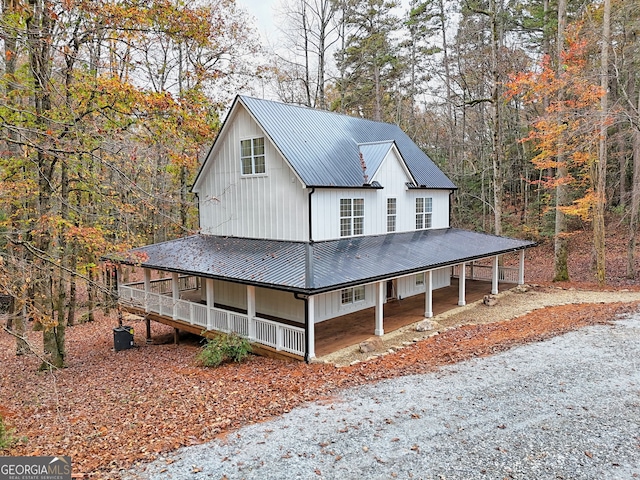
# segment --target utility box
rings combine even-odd
[[[114,337],[114,350],[119,351],[129,349],[134,346],[134,331],[133,327],[129,326],[120,326],[113,329]]]

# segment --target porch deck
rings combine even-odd
[[[139,284],[119,285],[120,298],[123,309],[157,322],[169,325],[177,329],[199,334],[206,331],[208,335],[217,332],[235,332],[250,339],[260,353],[272,356],[284,356],[302,359],[305,353],[306,337],[304,328],[300,325],[259,314],[250,315],[245,311],[231,309],[223,305],[208,306],[200,301],[201,291],[195,277],[181,277],[173,279],[169,278],[150,281],[147,293]],[[315,355],[320,357],[349,346],[356,345],[375,334],[375,306],[318,323],[314,326],[315,337],[314,346]],[[387,333],[423,320],[425,307],[425,294],[421,294],[399,300],[391,300],[384,305],[383,330]],[[457,277],[452,277],[450,286],[433,290],[432,309],[434,316],[458,307],[459,282]],[[491,291],[492,282],[477,278],[466,280],[465,297],[467,303],[475,302]],[[502,289],[507,284],[516,284],[510,275],[500,275]],[[180,298],[169,296],[166,291],[179,291]],[[476,266],[476,273],[482,270]],[[147,336],[150,331],[147,325]]]
[[[315,339],[316,355],[320,357],[350,346],[356,345],[374,335],[375,323],[375,306],[354,313],[334,318],[315,325]],[[384,332],[388,333],[424,319],[425,301],[424,294],[391,301],[384,304]],[[438,289],[433,291],[433,312],[434,316],[458,307],[458,278],[451,278],[451,286]],[[491,282],[466,279],[466,304],[472,303],[483,298],[491,289]],[[514,285],[500,282],[501,290],[512,287]]]

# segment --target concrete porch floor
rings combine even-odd
[[[356,345],[374,335],[375,323],[375,307],[367,309],[328,320],[315,325],[315,352],[317,357],[327,355],[346,347]],[[421,294],[399,300],[393,300],[384,304],[384,332],[388,333],[424,319],[425,301],[425,295]],[[458,307],[458,278],[452,278],[451,286],[439,289],[433,291],[433,312],[434,316]],[[471,303],[481,299],[491,291],[491,282],[466,279],[466,304]],[[513,284],[500,283],[500,289],[511,288]]]

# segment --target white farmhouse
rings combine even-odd
[[[239,333],[249,338],[261,353],[283,353],[308,360],[316,356],[316,337],[330,321],[343,340],[363,317],[371,321],[368,335],[385,333],[385,307],[402,312],[402,305],[420,305],[420,318],[433,316],[434,291],[457,284],[457,303],[464,306],[469,273],[482,271],[475,261],[490,258],[488,267],[484,261],[486,293],[497,293],[499,281],[524,283],[524,251],[535,243],[449,227],[451,195],[457,188],[398,126],[277,102],[238,96],[192,186],[199,199],[200,234],[135,249],[118,259],[118,263],[142,266],[145,274],[143,282],[119,285],[120,303],[131,311],[146,314],[148,333],[150,319],[197,333],[207,330]],[[499,266],[499,255],[520,251],[519,267],[512,270]],[[155,280],[152,271],[161,273]]]

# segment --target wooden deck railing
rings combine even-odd
[[[244,337],[250,341],[262,344],[280,351],[285,351],[296,355],[305,356],[305,332],[303,328],[288,325],[258,317],[249,318],[246,314],[230,311],[181,299],[175,300],[167,294],[172,292],[171,279],[168,279],[168,292],[165,291],[167,279],[151,281],[155,288],[148,292],[144,292],[144,283],[136,283],[119,286],[119,301],[124,304],[143,309],[147,312],[158,314],[165,317],[186,322],[200,327],[204,330],[226,333],[235,333]],[[192,290],[193,282],[186,281],[181,284],[185,290]]]
[[[493,267],[489,265],[466,264],[466,278],[472,280],[492,281]],[[498,266],[498,280],[501,282],[512,283],[517,284],[519,277],[519,269],[516,267],[510,267]],[[453,277],[459,278],[460,269],[460,265],[455,265],[453,268]]]

